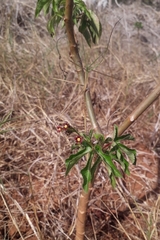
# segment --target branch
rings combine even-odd
[[[119,127],[118,130],[118,135],[120,135],[135,121],[149,106],[159,97],[160,93],[160,83],[151,94],[150,92],[150,95],[143,100],[139,105],[126,119]]]

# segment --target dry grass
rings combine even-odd
[[[1,131],[7,131],[0,135],[0,196],[0,239],[25,239],[30,240],[41,239],[74,239],[75,230],[74,229],[79,195],[81,188],[80,165],[75,167],[69,175],[65,177],[65,160],[68,156],[73,139],[65,135],[57,133],[56,128],[60,123],[67,122],[84,131],[84,121],[87,120],[87,129],[90,130],[90,123],[84,109],[83,96],[83,90],[80,86],[73,66],[70,61],[64,32],[59,33],[57,38],[51,39],[46,30],[44,17],[34,20],[35,3],[25,0],[21,3],[16,0],[11,5],[9,1],[3,0],[0,9],[1,14],[0,37],[0,82],[1,86],[0,97],[0,116],[3,120],[7,115],[9,121],[1,126]],[[108,10],[107,14],[102,15],[104,30],[101,45],[88,49],[80,37],[79,42],[83,45],[80,52],[87,69],[91,70],[91,63],[101,54],[93,70],[89,74],[89,82],[97,118],[105,134],[112,131],[114,124],[120,124],[123,120],[159,82],[160,56],[159,40],[160,36],[159,28],[160,22],[159,13],[148,7],[138,8],[133,5],[121,9],[117,8]],[[157,240],[160,236],[159,184],[160,172],[158,157],[153,151],[153,146],[158,152],[160,120],[160,104],[158,99],[129,130],[136,138],[134,145],[138,151],[138,159],[137,166],[131,167],[131,176],[120,181],[117,189],[113,190],[110,186],[105,168],[101,167],[89,205],[87,223],[86,239],[108,239]],[[114,31],[107,52],[106,48],[110,32],[118,19],[121,19]],[[143,29],[138,32],[134,27],[135,21],[142,21]]]

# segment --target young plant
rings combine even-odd
[[[10,118],[11,114],[12,113],[10,113],[6,115],[1,119],[0,120],[0,134],[6,133],[8,131],[10,131],[5,129],[5,130],[2,129],[5,124],[11,120]]]
[[[137,29],[138,35],[139,38],[140,29],[141,31],[143,29],[143,25],[142,22],[136,21],[134,24],[135,29]]]
[[[62,126],[58,126],[57,131],[65,130],[70,134],[76,134],[76,149],[75,153],[70,155],[66,160],[66,176],[74,166],[74,165],[78,163],[80,159],[84,158],[86,159],[86,163],[81,172],[83,179],[83,189],[79,201],[76,225],[76,240],[83,240],[85,233],[85,225],[87,208],[91,190],[93,187],[94,181],[100,165],[102,161],[107,168],[111,183],[114,188],[116,185],[116,177],[122,177],[122,171],[129,175],[129,165],[128,158],[134,165],[136,162],[136,151],[127,147],[121,141],[130,140],[134,138],[130,135],[121,135],[157,98],[160,94],[160,83],[156,88],[127,118],[119,127],[115,126],[114,128],[113,137],[104,137],[104,136],[95,116],[90,95],[90,90],[88,86],[88,79],[86,79],[84,68],[79,53],[78,44],[76,40],[75,40],[74,25],[76,25],[79,31],[84,37],[90,47],[91,47],[92,43],[97,43],[101,35],[102,29],[101,24],[97,16],[90,10],[89,11],[82,0],[38,0],[35,15],[38,16],[43,8],[44,12],[50,16],[47,27],[51,35],[54,35],[56,26],[57,27],[61,21],[63,27],[65,27],[69,45],[70,57],[76,68],[79,80],[84,90],[84,98],[89,117],[92,125],[92,130],[88,133],[80,133],[67,123]]]

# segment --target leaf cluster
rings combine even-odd
[[[102,31],[102,27],[100,22],[98,18],[95,13],[94,13],[90,10],[88,10],[86,4],[81,0],[74,0],[73,10],[72,14],[73,24],[76,25],[79,31],[84,37],[90,47],[92,42],[96,44],[101,36]],[[62,22],[62,27],[64,27],[64,23],[65,9],[65,0],[37,0],[37,3],[35,12],[35,16],[37,17],[43,9],[44,10],[44,14],[49,16],[49,19],[47,24],[47,28],[50,34],[53,35],[55,34],[55,28],[60,24],[58,23]]]
[[[90,131],[89,134],[81,134],[83,141],[79,147],[79,149],[76,154],[72,154],[65,160],[66,166],[66,175],[68,174],[74,165],[78,163],[80,159],[81,159],[87,155],[87,162],[85,166],[81,171],[83,179],[83,189],[87,192],[89,187],[89,183],[91,183],[94,177],[95,172],[101,162],[104,162],[107,169],[110,180],[113,187],[117,186],[116,185],[116,177],[122,177],[122,170],[125,174],[129,174],[129,164],[128,160],[130,160],[132,164],[136,164],[136,150],[128,148],[127,146],[122,143],[122,141],[129,140],[135,140],[130,134],[118,136],[118,129],[116,125],[114,128],[114,134],[113,139],[109,137],[105,139],[103,135],[99,134],[94,134],[93,131]],[[118,169],[117,165],[121,166]]]

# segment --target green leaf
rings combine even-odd
[[[135,138],[129,134],[125,134],[127,135],[123,135],[116,138],[115,141],[126,140],[135,140]]]
[[[48,7],[48,2],[52,2],[49,0],[38,0],[37,3],[35,13],[35,17],[37,17],[41,11],[45,6],[47,4]]]
[[[92,149],[90,146],[87,146],[87,147],[81,150],[75,154],[71,154],[69,158],[65,160],[67,161],[65,161],[66,167],[66,175],[68,174],[71,169],[79,160],[80,159],[85,155],[93,150]]]
[[[122,168],[125,173],[125,174],[130,175],[129,166],[129,164],[127,160],[123,157],[122,159],[122,163],[121,164]]]
[[[91,173],[91,171],[89,169],[85,168],[83,169],[82,169],[81,173],[83,177],[83,189],[87,192],[88,192],[89,184],[90,183],[92,178]]]
[[[90,181],[91,183],[92,178],[91,169],[91,165],[93,157],[93,152],[91,152],[87,163],[85,167],[81,170],[82,178],[83,176],[83,188],[87,193],[88,191]]]
[[[112,174],[111,173],[110,178],[111,184],[114,189],[116,186],[116,179],[114,175]]]
[[[83,9],[83,15],[82,15],[79,27],[79,30],[84,37],[90,47],[91,47],[91,43],[93,42],[94,44],[98,43],[99,38],[101,37],[102,29],[101,24],[96,14],[91,11],[92,10]]]
[[[129,168],[129,164],[127,160],[125,159],[120,150],[120,149],[116,152],[116,156],[115,154],[110,154],[111,158],[118,162],[125,173],[128,175],[130,174]]]
[[[141,29],[143,29],[143,25],[142,22],[135,22],[134,25],[138,30]]]
[[[81,21],[79,27],[79,31],[84,37],[90,47],[91,47],[91,42],[92,42],[89,30],[87,24],[87,20],[85,15],[83,13],[82,19],[81,17]]]
[[[120,148],[129,158],[132,163],[132,164],[136,164],[136,150],[135,149],[131,149],[122,144],[118,143],[120,144],[118,144]]]
[[[104,142],[105,143],[112,142],[114,140],[110,137],[107,137]]]
[[[86,141],[90,142],[93,134],[93,130],[90,130],[88,134],[82,134],[82,137],[85,138]]]
[[[48,31],[50,34],[54,34],[55,32],[54,25],[54,21],[55,21],[54,17],[52,18],[48,21],[47,26]]]
[[[116,154],[118,159],[121,160],[122,154],[120,150],[118,149],[117,148]]]
[[[57,13],[58,11],[58,6],[57,1],[55,1],[53,0],[52,3],[52,9],[54,13]]]
[[[100,39],[102,31],[102,27],[100,22],[97,16],[93,11],[89,10],[90,15],[90,19],[88,27],[89,27],[91,36],[92,36],[92,39],[95,44],[97,44],[99,39]]]
[[[91,169],[91,174],[93,177],[97,168],[101,162],[102,161],[100,157],[98,157],[98,158],[93,165]]]
[[[109,168],[111,167],[106,165],[108,172],[111,183],[112,187],[115,188],[116,186],[116,179],[114,174],[111,168]]]
[[[97,145],[96,144],[95,149],[97,153],[106,164],[110,166],[113,174],[117,177],[122,177],[122,174],[121,173],[117,168],[112,161],[111,157],[109,157],[111,156],[107,154],[103,152],[103,151],[99,145]]]
[[[6,123],[11,121],[11,117],[10,119],[12,112],[10,112],[1,119],[0,120],[0,127],[1,127]]]
[[[87,8],[85,2],[81,0],[73,0],[75,5],[79,7],[79,6],[85,8]]]
[[[89,132],[88,137],[89,135],[89,139],[91,139],[94,131],[93,130],[92,128]]]
[[[110,152],[114,152],[118,150],[119,148],[118,144],[117,143],[116,145],[114,141],[114,145],[111,149]]]
[[[83,140],[81,144],[84,148],[88,147],[92,148],[92,146],[90,140],[86,139],[88,140]],[[81,136],[81,135],[80,134],[80,136]],[[83,137],[83,136],[82,135],[82,137]]]
[[[99,141],[100,142],[104,142],[104,135],[103,134],[95,133],[93,134],[95,135],[93,135],[95,139]]]
[[[115,124],[114,127],[114,131],[113,135],[114,137],[113,138],[115,142],[118,136],[118,128]]]
[[[50,8],[52,0],[48,0],[48,1],[43,7],[44,13],[45,15],[49,13]]]

